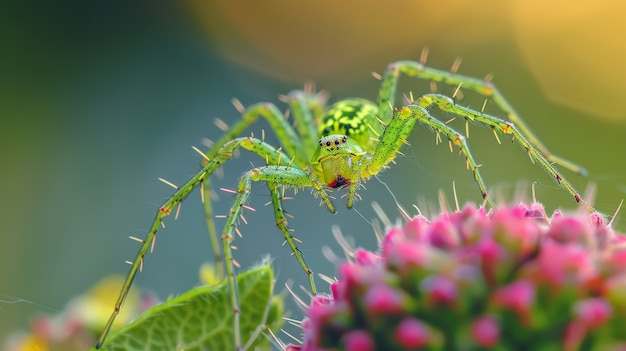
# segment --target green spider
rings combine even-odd
[[[289,229],[282,203],[284,188],[312,188],[312,192],[321,199],[321,203],[333,214],[337,210],[328,192],[332,189],[347,189],[346,207],[351,208],[358,197],[356,190],[365,181],[389,166],[418,122],[435,131],[439,142],[442,134],[448,139],[451,151],[458,147],[475,179],[482,198],[493,208],[482,176],[463,135],[430,114],[430,109],[437,109],[489,127],[498,139],[498,134],[508,135],[522,146],[532,161],[541,167],[578,202],[591,211],[596,212],[552,164],[557,164],[578,174],[586,172],[580,167],[549,153],[490,81],[465,76],[452,72],[426,67],[423,62],[399,61],[389,65],[382,76],[374,75],[382,81],[376,103],[362,99],[349,99],[340,101],[327,108],[325,95],[308,90],[292,92],[280,100],[287,103],[294,122],[289,122],[283,113],[272,103],[258,103],[245,108],[239,105],[242,119],[229,128],[223,125],[224,135],[206,154],[198,150],[204,158],[203,168],[184,185],[176,188],[176,192],[159,208],[149,233],[141,246],[123,286],[111,316],[95,347],[101,347],[130,289],[134,276],[142,268],[144,257],[151,248],[163,219],[169,215],[194,188],[200,187],[202,199],[205,206],[216,262],[222,262],[221,252],[214,226],[210,201],[204,201],[204,194],[210,190],[209,177],[241,147],[265,159],[266,166],[251,169],[243,174],[236,189],[234,202],[227,217],[221,237],[226,274],[231,292],[231,301],[234,313],[234,347],[239,350],[242,344],[239,326],[239,306],[235,276],[235,263],[231,246],[243,209],[253,210],[247,204],[253,182],[266,182],[269,189],[277,226],[298,261],[309,278],[311,293],[317,294],[313,273],[305,261]],[[473,109],[455,104],[454,98],[434,93],[424,94],[415,100],[411,97],[406,105],[394,109],[397,83],[400,75],[426,80],[472,91],[492,100],[506,113],[507,121]],[[260,118],[264,117],[275,132],[282,146],[277,148],[253,136],[241,137],[242,133]]]

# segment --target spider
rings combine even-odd
[[[568,161],[551,154],[533,134],[489,79],[478,79],[457,74],[455,69],[447,71],[424,66],[425,58],[419,61],[400,61],[389,64],[383,75],[373,74],[381,83],[376,103],[360,98],[345,99],[326,108],[326,95],[309,89],[294,91],[280,99],[289,105],[288,111],[293,117],[293,125],[273,103],[258,103],[245,108],[236,102],[242,118],[231,127],[221,125],[224,135],[206,153],[194,148],[204,157],[203,168],[181,187],[168,183],[177,190],[158,210],[151,228],[145,240],[133,238],[142,244],[123,285],[112,314],[96,345],[101,347],[128,293],[136,273],[142,269],[144,257],[153,247],[157,232],[163,221],[193,189],[200,188],[202,200],[205,205],[217,263],[223,259],[231,293],[231,301],[234,313],[234,345],[237,350],[242,346],[239,328],[239,306],[235,276],[236,262],[233,258],[231,245],[240,218],[245,222],[242,213],[244,209],[253,210],[247,203],[254,182],[265,182],[268,186],[277,226],[304,271],[308,275],[311,293],[317,294],[313,273],[305,261],[290,231],[282,203],[285,188],[310,188],[313,193],[332,214],[337,210],[329,193],[330,189],[347,189],[345,195],[347,208],[351,208],[359,196],[356,191],[360,184],[389,166],[418,122],[435,132],[437,143],[446,136],[451,151],[456,147],[465,159],[467,167],[472,173],[482,198],[490,207],[495,207],[489,196],[478,166],[471,153],[464,135],[431,115],[430,111],[436,109],[463,118],[468,121],[491,127],[499,143],[499,134],[509,136],[521,145],[533,163],[538,164],[567,192],[590,211],[596,212],[552,164],[556,164],[579,174],[585,174],[584,169]],[[266,166],[253,168],[243,174],[238,183],[233,202],[221,235],[221,251],[213,226],[210,200],[204,201],[204,193],[210,189],[209,177],[240,148],[253,152],[266,161]],[[406,105],[394,108],[397,84],[401,75],[457,87],[453,97],[435,93],[427,93],[416,98],[409,97]],[[506,115],[506,120],[455,103],[455,96],[461,86],[494,101]],[[265,118],[276,134],[282,146],[277,148],[265,142],[264,137],[241,136],[244,131],[256,123],[260,116]]]

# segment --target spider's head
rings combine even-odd
[[[357,171],[355,168],[361,157],[366,153],[360,145],[346,135],[338,134],[323,136],[319,141],[319,146],[314,155],[312,161],[316,175],[330,188],[339,188],[349,184],[354,177]]]

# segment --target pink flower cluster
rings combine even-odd
[[[419,215],[401,228],[390,229],[378,254],[359,249],[354,253],[355,261],[341,265],[338,281],[331,285],[331,295],[314,296],[303,324],[304,340],[302,345],[291,345],[286,348],[291,351],[352,350],[381,350],[452,349],[475,350],[489,348],[513,350],[558,349],[566,350],[593,349],[626,349],[626,240],[610,228],[598,214],[578,214],[568,215],[558,212],[548,218],[542,206],[534,204],[487,211],[470,206],[457,213],[445,213],[431,221]]]

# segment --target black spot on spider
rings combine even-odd
[[[351,124],[343,124],[339,126],[344,129],[345,129],[345,134],[348,135],[352,135],[359,134],[361,131],[361,127],[362,123],[360,119],[356,120],[356,119],[351,122]]]

